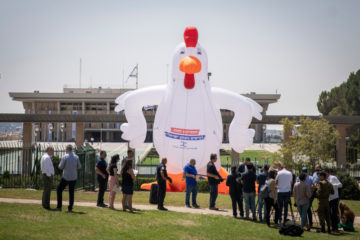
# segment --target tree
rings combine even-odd
[[[344,82],[338,86],[333,88],[329,91],[325,91],[321,92],[318,100],[317,105],[319,112],[325,115],[334,115],[332,116],[341,115],[360,115],[360,69],[355,73],[350,73],[350,74],[346,82]],[[347,130],[347,134],[350,138],[349,144],[353,146],[357,146],[360,150],[360,124],[349,127]]]
[[[283,143],[280,150],[284,157],[284,164],[294,169],[300,170],[303,165],[308,166],[310,169],[314,170],[316,164],[321,163],[326,163],[334,161],[335,147],[336,141],[338,137],[338,134],[335,128],[325,119],[321,117],[319,120],[313,120],[310,118],[301,117],[298,121],[286,118],[281,121],[284,127],[284,131],[289,131],[290,128],[293,134],[285,141]]]

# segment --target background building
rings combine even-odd
[[[116,105],[114,100],[119,96],[125,92],[134,89],[126,89],[104,88],[64,88],[62,93],[40,93],[39,91],[29,92],[10,92],[9,94],[14,101],[22,101],[26,114],[97,114],[101,115],[106,114],[124,114],[114,112]],[[76,124],[68,123],[34,123],[34,140],[39,141],[73,141],[75,137]],[[113,142],[123,141],[121,138],[120,123],[93,123],[89,122],[84,124],[84,129],[85,139],[90,141],[93,137],[94,141]],[[268,108],[269,104],[278,102],[281,94],[257,94],[253,92],[252,93],[243,95],[252,99],[259,103],[264,109],[262,114],[265,115]],[[256,130],[254,142],[261,142],[264,138],[265,126],[261,124],[250,126]],[[154,115],[157,107],[149,106],[143,109],[144,115]],[[148,123],[148,133],[146,138],[146,142],[152,142],[152,133],[153,123]],[[228,132],[229,124],[224,123],[223,126],[224,131],[223,136],[223,142],[228,142]],[[222,109],[222,116],[233,116],[233,112]]]

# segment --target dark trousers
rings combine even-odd
[[[158,182],[158,208],[164,207],[164,201],[166,194],[166,182],[164,181],[160,182]]]
[[[62,178],[57,188],[57,208],[61,209],[62,207],[62,193],[68,184],[69,186],[69,204],[68,209],[71,210],[72,210],[74,202],[74,192],[75,188],[76,180],[70,181],[68,181],[63,178]]]
[[[329,202],[330,212],[331,222],[333,232],[338,230],[339,216],[338,217],[339,212],[338,210],[339,198],[335,198],[337,199],[334,199]]]
[[[98,195],[97,203],[98,205],[100,204],[104,204],[104,194],[107,188],[107,180],[108,180],[107,178],[105,179],[101,177],[98,177],[97,179],[99,184],[99,188]]]
[[[50,208],[50,198],[52,186],[52,177],[53,176],[49,177],[45,174],[43,174],[43,182],[44,188],[42,198],[42,206],[45,208]]]
[[[265,198],[266,209],[265,214],[265,218],[267,225],[270,225],[270,215],[272,207],[274,208],[275,212],[275,221],[274,219],[275,224],[278,224],[279,218],[279,211],[278,204],[276,204],[274,203],[274,199],[270,198]]]
[[[288,211],[288,206],[290,201],[291,193],[289,192],[278,192],[278,201],[279,215],[279,219],[280,219],[284,220],[282,221],[285,223],[287,219]],[[284,207],[284,215],[283,219],[282,218],[282,210]]]
[[[209,184],[210,190],[210,198],[209,202],[210,208],[215,207],[216,200],[218,195],[218,184]]]
[[[314,199],[315,195],[313,193],[309,200],[309,206],[307,212],[307,216],[309,225],[311,226],[313,225],[312,212],[312,203]]]
[[[231,200],[232,200],[233,216],[237,217],[237,207],[238,207],[240,212],[240,216],[242,217],[244,216],[243,203],[243,199],[241,194],[230,194]]]
[[[325,226],[325,220],[328,228],[330,228],[331,223],[330,220],[330,210],[329,203],[328,199],[319,199],[318,208],[318,214],[321,227],[324,228]]]
[[[186,196],[185,203],[186,205],[190,205],[190,193],[192,196],[192,206],[197,205],[196,201],[197,191],[197,183],[189,185],[186,185]]]

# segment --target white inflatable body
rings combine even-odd
[[[128,123],[121,124],[121,129],[123,133],[122,138],[130,141],[130,147],[135,148],[144,142],[146,135],[147,128],[145,119],[141,108],[148,105],[158,105],[153,128],[153,139],[155,147],[161,158],[166,157],[168,161],[167,166],[168,172],[174,174],[182,172],[184,167],[191,159],[195,159],[198,172],[204,174],[206,170],[206,166],[212,153],[218,153],[222,142],[223,128],[220,109],[226,109],[234,112],[234,117],[229,128],[229,142],[232,148],[239,152],[243,151],[246,146],[252,144],[255,131],[248,128],[254,115],[258,120],[262,118],[262,107],[253,100],[227,90],[211,87],[208,80],[207,57],[206,52],[197,41],[197,29],[189,26],[185,31],[184,35],[186,43],[181,43],[175,50],[173,58],[171,79],[167,85],[150,87],[128,92],[118,97],[115,102],[119,105],[114,110],[118,112],[124,110]],[[218,168],[220,165],[220,159],[216,163]]]

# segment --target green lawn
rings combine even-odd
[[[10,189],[4,188],[0,190],[0,198],[7,198],[30,199],[36,199],[41,200],[42,192],[41,190],[35,191],[31,190],[19,189]],[[185,192],[167,192],[165,200],[165,205],[174,206],[185,206]],[[81,201],[92,202],[96,203],[97,197],[97,192],[89,192],[77,191],[75,194],[75,201]],[[136,191],[133,196],[133,200],[134,204],[141,204],[139,205],[149,204],[149,191]],[[231,202],[229,195],[219,194],[216,202],[217,206],[221,209],[232,209]],[[209,193],[198,193],[197,201],[200,206],[205,208],[209,206]],[[343,200],[355,213],[358,217],[360,214],[360,201]],[[51,194],[51,199],[56,201],[56,193],[54,190]],[[63,200],[68,200],[68,193],[64,191],[63,196]],[[121,194],[117,194],[116,202],[121,203]],[[317,199],[313,203],[313,208],[316,209],[317,207]],[[106,202],[108,201],[108,192],[106,192],[104,197]],[[296,211],[296,208],[293,209]]]
[[[46,239],[59,239],[63,240],[84,239],[88,240],[95,239],[155,239],[159,240],[164,239],[212,239],[216,240],[223,239],[247,239],[251,240],[262,239],[289,239],[289,237],[281,236],[276,228],[268,228],[266,225],[252,222],[234,219],[230,217],[198,214],[190,214],[171,212],[149,211],[143,211],[133,214],[126,212],[95,208],[85,207],[75,207],[76,212],[72,213],[49,211],[44,210],[38,205],[0,203],[0,239],[12,240],[13,239],[39,240]],[[330,239],[328,234],[320,234],[312,232],[304,232],[302,239]],[[335,239],[342,239],[347,240],[360,238],[359,232],[341,234]]]
[[[271,164],[273,160],[273,157],[271,153],[267,151],[259,150],[246,150],[242,153],[240,153],[239,158],[240,156],[240,161],[244,161],[245,160],[248,156],[255,165],[255,159],[257,165],[262,165],[266,163],[267,163]],[[159,158],[155,157],[148,157],[143,160],[142,164],[149,165],[155,165],[159,164]],[[227,164],[231,165],[231,155],[223,155],[221,156],[220,157],[222,166],[223,165],[227,165]]]

